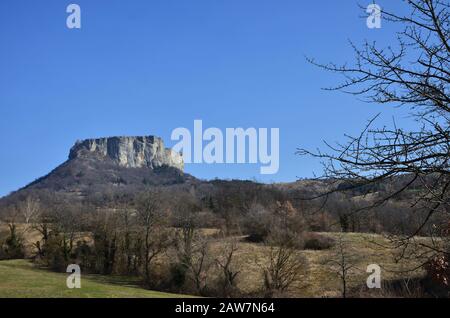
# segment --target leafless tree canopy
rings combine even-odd
[[[346,298],[348,294],[348,289],[349,279],[352,273],[351,272],[355,269],[354,260],[354,256],[351,251],[348,247],[348,242],[345,241],[344,237],[340,234],[337,244],[337,248],[335,254],[328,262],[332,271],[338,275],[341,282],[342,297]]]
[[[450,39],[449,2],[441,0],[405,0],[404,4],[410,9],[408,15],[399,15],[387,10],[382,12],[382,18],[387,21],[401,25],[401,30],[397,35],[397,44],[381,48],[375,43],[365,42],[360,48],[351,42],[355,55],[354,63],[339,65],[333,63],[321,64],[309,58],[310,62],[325,70],[341,74],[344,78],[343,83],[325,90],[337,90],[352,94],[369,102],[387,104],[408,108],[418,125],[416,131],[408,131],[398,127],[394,124],[392,128],[384,127],[378,128],[374,127],[375,118],[369,121],[359,136],[346,136],[346,142],[335,145],[327,144],[328,152],[299,149],[298,153],[302,155],[311,155],[322,159],[324,170],[323,178],[337,180],[348,180],[354,187],[392,180],[399,175],[406,175],[410,177],[408,181],[400,187],[394,188],[390,194],[373,205],[379,205],[414,186],[420,185],[421,190],[412,206],[420,206],[427,210],[426,216],[412,236],[422,230],[436,214],[445,215],[441,220],[448,220],[450,180],[449,176],[450,130],[450,95]]]

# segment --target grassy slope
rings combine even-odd
[[[381,275],[382,283],[388,280],[405,279],[420,276],[424,273],[419,269],[412,271],[419,263],[413,261],[395,262],[395,256],[399,251],[388,247],[391,245],[389,241],[381,235],[373,234],[351,233],[346,233],[343,237],[348,255],[350,255],[349,260],[354,267],[349,273],[348,284],[349,288],[358,288],[366,285],[366,280],[369,275],[366,271],[368,264],[376,264],[380,266],[382,270]],[[337,247],[332,248],[334,249],[321,251],[303,251],[310,264],[309,272],[311,276],[306,281],[307,288],[303,291],[305,296],[339,297],[341,292],[341,281],[337,274],[331,269],[327,261],[331,258],[336,259],[336,253]],[[336,233],[321,233],[338,240],[340,234]],[[377,289],[370,292],[377,296]],[[407,272],[397,272],[407,270]]]
[[[8,297],[19,298],[27,297],[58,298],[76,297],[111,298],[117,297],[124,298],[140,298],[144,297],[155,298],[165,298],[186,297],[182,295],[171,294],[153,291],[143,289],[129,282],[121,281],[117,278],[101,276],[102,275],[89,275],[81,277],[81,289],[68,289],[66,286],[66,280],[69,274],[57,273],[34,268],[32,264],[25,260],[10,260],[6,261],[0,261],[0,298]]]
[[[29,262],[22,260],[14,260],[12,261],[0,261],[0,297],[184,297],[180,295],[168,294],[141,289],[128,278],[123,279],[113,276],[92,275],[82,276],[82,288],[70,290],[65,287],[67,274],[61,273],[56,273],[34,268]],[[414,268],[417,264],[411,261],[404,264],[394,262],[395,251],[385,247],[391,244],[381,235],[355,233],[345,233],[344,237],[350,252],[354,257],[353,261],[355,268],[351,273],[349,281],[349,287],[354,288],[365,284],[368,275],[366,271],[367,265],[374,263],[378,264],[383,268],[382,275],[382,280],[400,279],[418,276],[422,274],[421,270],[404,273],[396,273],[396,271]],[[341,286],[338,275],[330,269],[327,260],[334,257],[336,246],[330,250],[316,251],[298,251],[308,259],[308,272],[301,282],[302,288],[291,292],[290,296],[299,297],[339,297]],[[238,244],[239,249],[235,255],[236,264],[240,271],[238,285],[244,292],[256,292],[263,284],[261,270],[261,263],[267,260],[268,248],[260,244],[242,242]],[[217,254],[222,252],[223,241],[217,240],[213,247]],[[337,239],[340,234],[334,233],[321,233],[325,235]]]
[[[382,268],[382,281],[414,277],[422,275],[421,270],[404,273],[396,273],[396,271],[414,268],[418,265],[411,261],[404,264],[394,262],[395,251],[389,248],[389,241],[381,235],[356,233],[347,233],[343,234],[348,253],[352,255],[352,264],[356,267],[351,271],[348,283],[350,289],[365,285],[368,274],[365,270],[369,264],[379,264]],[[337,247],[327,250],[305,250],[298,252],[307,258],[308,266],[306,276],[302,277],[299,289],[291,291],[290,296],[297,297],[341,297],[341,284],[338,274],[332,270],[327,262],[331,258],[335,258]],[[267,259],[268,248],[260,244],[247,243],[241,242],[235,256],[239,260],[240,278],[237,285],[243,290],[250,292],[254,291],[262,286],[261,264],[262,260]],[[340,233],[322,233],[322,235],[338,239]]]

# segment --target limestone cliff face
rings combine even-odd
[[[81,141],[77,141],[75,145],[70,149],[69,159],[93,155],[101,157],[106,157],[111,159],[121,166],[135,168],[147,167],[152,169],[163,166],[168,166],[183,170],[184,166],[183,160],[181,155],[168,148],[165,148],[161,138],[154,136],[137,136],[135,137],[111,137],[95,139],[88,139]]]

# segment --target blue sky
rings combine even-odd
[[[368,29],[356,1],[242,0],[159,0],[143,1],[98,0],[48,1],[1,0],[0,8],[0,195],[4,195],[47,173],[67,159],[69,149],[77,139],[119,135],[157,135],[163,138],[167,146],[174,145],[169,136],[174,128],[181,127],[192,129],[194,119],[202,119],[204,127],[263,127],[280,129],[280,170],[275,175],[259,175],[259,165],[219,165],[187,164],[186,171],[200,178],[229,178],[256,179],[263,182],[292,181],[299,177],[309,177],[321,168],[316,160],[295,156],[296,147],[316,148],[322,146],[322,140],[340,141],[345,133],[357,133],[369,118],[381,111],[380,125],[391,122],[393,114],[400,125],[412,125],[403,111],[386,106],[372,105],[359,101],[355,97],[336,92],[325,92],[320,88],[338,83],[339,76],[326,73],[307,63],[304,56],[311,56],[320,61],[352,62],[348,39],[360,44],[364,38],[387,46],[394,41],[394,27],[383,22],[381,29]],[[81,30],[71,30],[66,27],[66,6],[72,2],[81,6]],[[402,11],[400,1],[377,1],[380,6]]]

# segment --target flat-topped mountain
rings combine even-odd
[[[69,159],[91,156],[96,156],[100,159],[104,158],[108,158],[123,167],[132,168],[140,168],[144,167],[151,168],[157,168],[163,166],[173,167],[182,171],[184,165],[182,157],[180,154],[165,147],[161,138],[154,136],[137,136],[135,137],[112,137],[93,139],[88,139],[81,141],[77,141],[75,145],[70,149]]]
[[[94,196],[102,196],[111,192],[136,193],[150,186],[158,186],[182,184],[189,182],[195,182],[195,178],[183,172],[184,165],[182,156],[171,149],[165,147],[162,139],[155,136],[133,136],[131,137],[109,137],[77,141],[70,150],[68,160],[46,175],[34,181],[0,200],[14,202],[32,193],[39,196],[46,193],[52,197],[61,196],[81,199]]]
[[[25,211],[24,206],[29,198],[38,200],[42,211],[52,211],[56,213],[71,213],[76,210],[81,213],[99,210],[109,211],[122,207],[133,207],[140,195],[156,188],[163,193],[165,207],[173,211],[195,210],[201,214],[205,227],[231,226],[248,215],[258,218],[269,210],[276,211],[280,203],[289,201],[298,212],[310,219],[311,228],[322,231],[332,225],[341,222],[351,222],[352,231],[360,230],[371,231],[389,217],[393,221],[386,230],[396,234],[399,227],[405,233],[413,228],[405,227],[405,220],[410,214],[409,202],[413,202],[419,188],[406,192],[389,205],[384,205],[372,215],[371,221],[366,223],[361,219],[349,221],[341,216],[354,207],[369,206],[390,194],[392,187],[399,188],[411,182],[411,176],[405,175],[395,177],[389,182],[358,185],[358,180],[302,180],[286,183],[266,184],[245,180],[200,180],[182,171],[183,163],[182,156],[165,147],[161,138],[150,136],[144,137],[115,137],[92,139],[77,142],[71,149],[68,160],[57,167],[51,172],[20,189],[0,199],[0,217],[15,215],[20,211]],[[347,189],[346,193],[331,193],[329,197],[323,194]],[[319,215],[306,211],[325,211],[326,213]],[[413,225],[420,221],[413,220],[407,224]],[[308,198],[319,198],[316,200],[308,200]],[[419,220],[425,216],[418,215]]]

